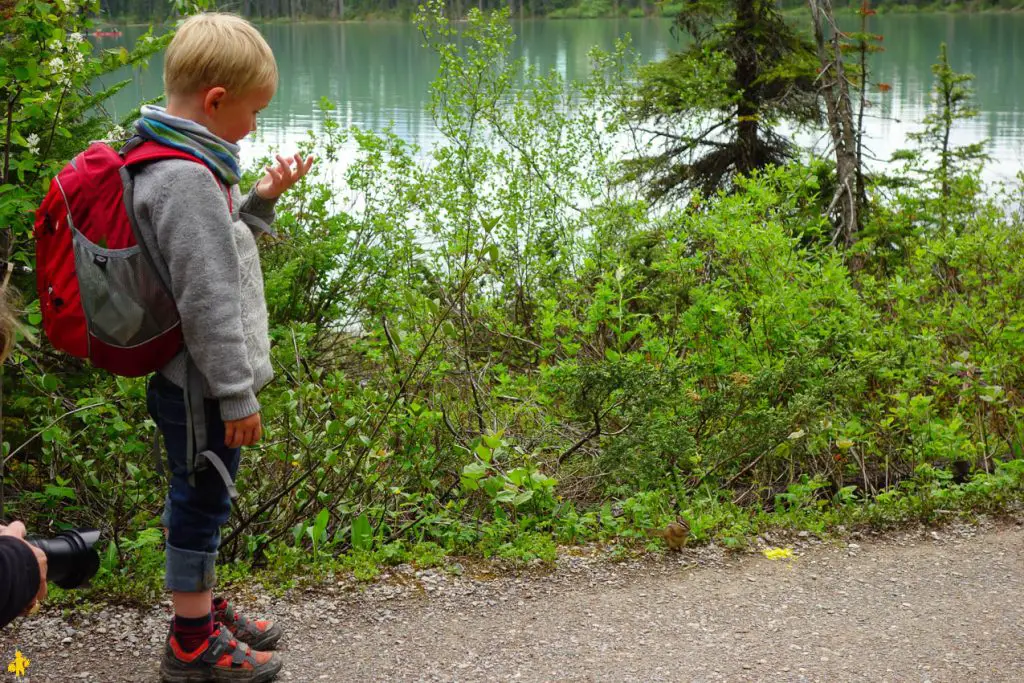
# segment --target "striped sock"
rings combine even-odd
[[[201,617],[189,618],[175,615],[173,622],[173,635],[183,650],[190,652],[200,647],[213,633],[213,620],[212,613]]]

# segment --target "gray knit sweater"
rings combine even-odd
[[[262,199],[253,190],[243,201],[237,186],[230,187],[233,210],[229,212],[226,193],[205,165],[175,158],[151,163],[135,173],[133,202],[142,240],[162,277],[169,282],[181,320],[186,349],[204,379],[205,396],[219,400],[222,420],[238,420],[260,411],[256,395],[273,377],[269,354],[268,317],[256,238],[274,219],[274,202]],[[179,387],[185,386],[185,356],[181,352],[159,372]]]

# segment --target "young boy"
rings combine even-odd
[[[282,635],[279,626],[245,618],[224,600],[212,596],[220,531],[230,512],[229,482],[237,473],[241,447],[255,444],[262,432],[257,392],[271,380],[267,313],[256,238],[273,221],[275,200],[308,172],[313,158],[280,158],[244,199],[239,194],[238,142],[255,129],[257,115],[273,97],[279,76],[272,51],[256,29],[238,16],[205,13],[184,21],[166,51],[164,74],[167,108],[143,107],[137,135],[187,152],[198,160],[167,159],[154,162],[136,171],[131,199],[143,244],[171,291],[181,319],[186,349],[150,379],[147,394],[149,411],[163,435],[172,479],[163,518],[167,530],[166,584],[173,596],[174,619],[161,664],[162,681],[262,681],[272,680],[283,665],[277,655],[268,652]],[[189,461],[204,448],[217,457],[199,457],[193,469]]]

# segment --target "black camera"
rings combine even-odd
[[[47,580],[65,589],[72,589],[80,587],[89,581],[97,572],[100,562],[98,552],[93,548],[100,537],[100,531],[93,529],[81,529],[64,531],[52,538],[47,539],[32,537],[24,539],[29,543],[43,550],[47,558]]]

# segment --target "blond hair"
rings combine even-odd
[[[204,13],[188,18],[179,28],[167,49],[164,66],[164,86],[168,96],[182,96],[194,94],[214,87],[223,87],[234,94],[242,94],[256,88],[277,87],[278,69],[271,48],[253,25],[239,16],[222,13]]]

